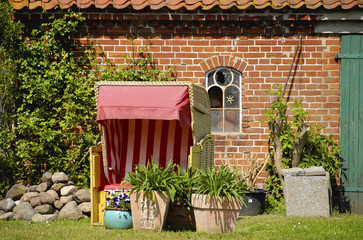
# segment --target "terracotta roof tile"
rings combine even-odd
[[[295,9],[305,6],[310,9],[315,9],[319,7],[323,7],[326,9],[332,9],[340,7],[343,9],[350,9],[356,6],[363,8],[363,0],[9,0],[10,4],[17,10],[24,8],[33,9],[40,7],[46,9],[51,9],[57,6],[64,8],[68,8],[74,5],[80,8],[87,8],[91,6],[94,6],[101,9],[109,6],[112,6],[117,9],[122,9],[130,6],[137,11],[149,7],[153,10],[157,10],[166,7],[172,10],[176,10],[182,8],[189,10],[193,10],[197,8],[200,8],[204,10],[208,10],[216,6],[222,9],[229,9],[233,7],[240,9],[246,9],[250,7],[261,9],[269,7],[276,9],[281,9],[285,7],[289,7]]]

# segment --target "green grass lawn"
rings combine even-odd
[[[89,240],[98,239],[116,239],[120,240],[131,239],[145,239],[149,240],[158,239],[164,240],[189,239],[196,239],[200,240],[207,239],[247,239],[251,240],[276,239],[339,239],[363,239],[363,216],[349,215],[336,215],[329,218],[303,217],[288,217],[281,215],[262,215],[254,217],[243,217],[238,220],[235,233],[223,234],[216,234],[200,233],[188,231],[180,232],[164,231],[160,233],[146,233],[136,232],[132,230],[119,230],[117,229],[107,230],[103,227],[98,227],[90,226],[90,220],[86,219],[79,221],[61,220],[48,223],[32,223],[25,221],[0,221],[0,239],[44,239],[48,240],[53,239],[85,239]]]

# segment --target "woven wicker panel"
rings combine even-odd
[[[190,96],[190,99],[193,99],[192,116],[192,127],[195,137],[198,142],[207,135],[210,134],[211,121],[209,96],[204,88],[196,85],[192,85],[192,96]]]
[[[207,142],[203,147],[202,151],[199,154],[199,163],[198,168],[203,169],[205,169],[213,167],[214,163],[214,142]]]

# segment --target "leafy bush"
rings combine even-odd
[[[38,183],[44,171],[63,171],[67,173],[71,180],[81,187],[89,186],[89,160],[87,156],[89,147],[99,138],[98,126],[95,121],[96,113],[94,95],[94,85],[98,80],[122,81],[143,80],[147,81],[164,80],[174,80],[173,70],[169,69],[167,75],[155,67],[156,60],[147,52],[147,48],[142,48],[132,53],[132,59],[127,58],[129,65],[118,67],[106,60],[98,62],[102,55],[95,51],[95,43],[90,42],[85,46],[75,46],[76,41],[75,36],[78,32],[78,27],[84,20],[81,14],[68,11],[49,18],[49,22],[41,25],[39,29],[33,30],[29,37],[19,39],[20,29],[20,24],[13,23],[10,10],[1,3],[0,8],[0,36],[6,40],[0,45],[1,89],[4,89],[0,99],[1,110],[0,115],[0,162],[2,166],[0,172],[0,195],[4,195],[8,187],[17,182],[32,184]],[[16,43],[16,47],[11,47]]]
[[[269,136],[270,140],[270,151],[272,162],[267,166],[270,176],[266,181],[267,188],[271,196],[269,200],[281,202],[283,199],[281,177],[279,172],[281,168],[285,168],[298,167],[307,168],[311,166],[321,166],[333,177],[338,173],[340,166],[340,147],[336,145],[334,140],[331,135],[327,137],[321,134],[322,127],[309,124],[310,114],[302,108],[302,101],[294,100],[292,104],[287,103],[283,97],[281,85],[276,85],[277,90],[268,90],[267,92],[277,97],[270,109],[265,109],[265,117],[271,131]],[[278,206],[278,203],[271,203],[270,206]],[[289,109],[292,116],[288,116]]]
[[[89,172],[88,159],[82,158],[87,151],[89,146],[97,139],[98,135],[97,129],[94,123],[95,107],[93,87],[97,79],[95,73],[88,70],[97,63],[87,60],[94,59],[95,53],[82,47],[77,50],[84,54],[76,59],[75,53],[72,48],[77,28],[84,19],[80,14],[69,12],[58,18],[50,17],[50,22],[42,25],[42,30],[33,30],[30,37],[24,38],[19,49],[19,58],[16,62],[18,75],[14,93],[16,109],[14,113],[16,140],[14,144],[16,151],[17,181],[28,182],[31,178],[40,180],[41,172],[48,169],[52,172],[63,171],[67,173],[73,181],[82,186],[88,186],[89,177],[85,174],[78,174]]]
[[[18,57],[16,51],[20,42],[19,33],[20,35],[22,25],[18,22],[14,22],[12,19],[13,10],[6,1],[0,1],[0,79],[0,167],[0,196],[4,194],[11,186],[15,182],[14,171],[17,168],[14,162],[15,154],[13,143],[15,136],[14,116],[13,115],[15,105],[13,95],[14,88],[13,87],[16,83],[16,65],[15,61]]]

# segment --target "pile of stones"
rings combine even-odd
[[[63,218],[78,220],[90,216],[91,209],[90,196],[90,189],[78,189],[69,179],[67,175],[63,172],[58,172],[53,174],[49,172],[45,172],[42,177],[42,182],[38,185],[27,186],[16,184],[7,192],[5,199],[0,201],[0,220],[7,220],[11,219],[20,220],[30,220],[34,222],[47,222]]]

